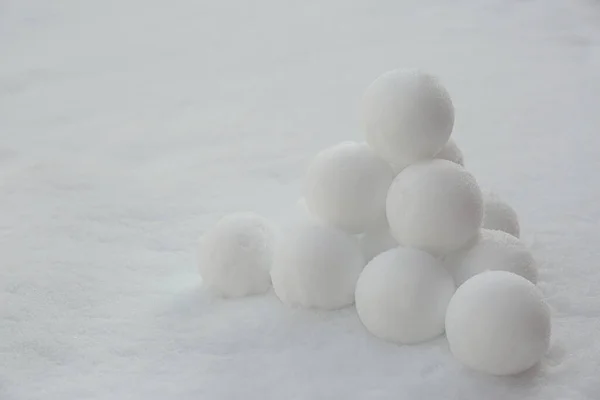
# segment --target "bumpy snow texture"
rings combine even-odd
[[[354,236],[332,227],[315,224],[298,224],[282,234],[281,239],[276,247],[273,266],[271,272],[274,290],[283,303],[294,306],[301,306],[309,308],[335,309],[353,304],[356,281],[365,264],[364,260],[358,241]]]
[[[364,231],[376,221],[385,215],[385,202],[388,189],[394,177],[391,168],[370,149],[365,143],[344,142],[323,151],[318,154],[308,168],[305,185],[305,196],[307,208],[321,221],[352,233],[359,233]]]
[[[467,366],[479,371],[497,375],[510,375],[520,373],[534,366],[546,352],[549,345],[551,329],[549,309],[535,285],[518,275],[504,271],[490,271],[474,276],[459,287],[449,304],[446,317],[446,334],[452,354]]]
[[[483,227],[489,229],[501,230],[510,234],[518,238],[520,235],[520,227],[517,214],[513,208],[494,193],[486,193],[484,196],[484,212]]]
[[[464,157],[462,152],[454,140],[451,137],[446,144],[439,153],[436,154],[435,158],[448,160],[457,164],[464,166]]]
[[[449,94],[436,78],[422,71],[398,69],[384,73],[368,87],[363,97],[362,116],[367,141],[372,148],[398,172],[408,165],[423,159],[432,158],[442,149],[449,139],[454,123],[454,108]]]
[[[503,231],[482,229],[477,242],[467,250],[460,251],[448,257],[445,261],[458,286],[474,275],[490,270],[508,271],[521,276],[533,283],[537,283],[538,273],[538,266],[529,249],[517,238]]]
[[[367,329],[378,337],[395,342],[408,344],[421,342],[435,337],[443,333],[446,308],[455,290],[454,282],[449,274],[435,258],[424,252],[414,249],[398,247],[378,255],[366,266],[359,278],[356,289],[356,306],[359,317]]]
[[[269,221],[260,216],[253,213],[236,213],[224,217],[214,226],[201,237],[198,252],[198,267],[204,284],[212,290],[226,297],[236,297],[264,293],[271,287],[270,271],[275,237],[275,232]]]
[[[460,166],[447,160],[435,159],[414,164],[406,168],[396,177],[389,190],[387,200],[387,216],[392,235],[402,245],[427,251],[435,255],[443,255],[458,249],[466,244],[475,237],[481,225],[483,214],[483,204],[482,195],[477,183],[472,175]]]

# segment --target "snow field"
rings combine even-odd
[[[343,142],[320,152],[311,162],[306,173],[304,197],[296,206],[299,214],[274,242],[261,240],[262,233],[240,222],[225,230],[225,234],[209,234],[208,260],[217,259],[223,249],[231,249],[231,257],[200,268],[208,285],[219,287],[223,293],[248,294],[266,291],[269,282],[264,273],[269,268],[275,295],[288,306],[333,310],[356,304],[357,313],[364,326],[375,336],[399,344],[419,343],[439,336],[449,329],[448,338],[453,354],[468,367],[494,375],[516,374],[534,366],[547,349],[550,332],[549,313],[534,285],[537,281],[537,265],[530,252],[519,239],[519,225],[515,210],[496,196],[484,196],[474,176],[463,167],[463,153],[450,137],[454,120],[454,109],[448,92],[434,76],[418,70],[395,70],[384,74],[368,87],[364,96],[362,113],[367,143]],[[250,252],[245,262],[253,267],[247,268],[238,255],[245,256],[246,242],[267,244],[260,249],[261,253]],[[263,254],[274,254],[272,265],[265,261]],[[240,289],[243,280],[249,280],[248,288]],[[220,222],[214,231],[223,232]],[[474,328],[481,319],[481,328]]]
[[[0,255],[0,368],[2,400],[137,399],[286,399],[292,392],[297,399],[397,400],[401,398],[435,400],[456,396],[463,400],[599,400],[600,321],[598,224],[600,188],[593,179],[600,166],[597,150],[600,143],[600,3],[594,0],[388,1],[188,1],[95,0],[87,1],[4,0],[0,9],[0,114]],[[410,63],[438,74],[451,95],[457,113],[452,136],[481,187],[493,189],[517,211],[524,241],[539,264],[538,286],[552,310],[552,342],[538,366],[518,376],[500,379],[471,371],[453,358],[444,336],[419,345],[397,345],[375,338],[362,325],[353,306],[333,313],[289,308],[273,294],[222,300],[203,289],[196,262],[197,238],[225,214],[248,209],[278,223],[293,214],[310,157],[343,140],[364,141],[358,117],[362,90],[382,72]]]

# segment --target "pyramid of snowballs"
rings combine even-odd
[[[304,202],[310,216],[284,229],[274,229],[268,221],[256,214],[242,213],[223,217],[200,241],[199,266],[204,284],[225,297],[236,297],[267,292],[272,285],[275,293],[282,302],[292,307],[334,310],[355,304],[358,316],[368,331],[382,339],[406,345],[428,341],[445,333],[453,356],[468,367],[495,375],[512,375],[527,370],[538,362],[548,349],[551,329],[549,309],[536,286],[537,266],[530,252],[519,239],[520,230],[517,215],[511,207],[495,195],[483,195],[473,175],[464,168],[462,153],[450,136],[454,125],[454,107],[447,91],[434,76],[420,70],[393,70],[382,75],[367,88],[361,105],[366,143],[344,142],[324,150],[313,159],[307,170],[304,189]]]

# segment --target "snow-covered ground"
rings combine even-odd
[[[589,0],[381,0],[377,1],[183,0],[3,0],[0,4],[0,392],[1,400],[58,399],[360,399],[561,400],[598,399],[600,391],[600,266],[600,182],[596,176],[600,168],[600,2]],[[541,367],[515,378],[493,378],[465,370],[451,357],[444,339],[417,346],[395,346],[367,334],[352,308],[336,312],[289,311],[274,295],[224,301],[202,292],[194,258],[197,237],[226,212],[252,210],[279,221],[295,208],[306,163],[319,150],[338,141],[362,139],[357,110],[362,91],[377,75],[392,68],[420,66],[440,76],[452,95],[457,110],[454,137],[464,151],[466,165],[484,187],[497,191],[520,212],[522,236],[541,263],[540,285],[554,313],[552,346]]]

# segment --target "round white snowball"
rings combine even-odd
[[[379,223],[367,229],[359,238],[360,244],[366,262],[368,262],[381,253],[398,246],[398,244],[391,234],[386,220],[384,223]]]
[[[446,317],[446,334],[451,352],[462,363],[473,369],[495,375],[513,375],[529,369],[539,361],[548,349],[551,331],[550,311],[537,287],[527,280],[515,274],[504,271],[490,271],[474,276],[458,288],[448,307]]]
[[[224,217],[201,237],[198,250],[198,268],[204,284],[215,292],[225,297],[238,297],[263,293],[270,289],[271,283],[269,271],[272,263],[275,232],[269,221],[262,217],[253,213],[236,213]]]
[[[362,106],[362,115],[367,143],[398,172],[406,166],[420,160],[433,157],[441,150],[448,140],[452,131],[454,122],[454,108],[449,93],[434,76],[422,71],[398,69],[384,73],[369,86],[364,94]]]
[[[446,144],[439,153],[436,154],[435,158],[448,160],[457,164],[464,166],[464,160],[463,153],[451,137]]]
[[[354,293],[357,279],[365,264],[357,239],[351,235],[335,228],[327,226],[314,224],[302,224],[296,226],[284,234],[281,241],[277,244],[271,275],[275,292],[282,302],[292,306],[300,306],[309,308],[336,309],[352,304],[354,300]]]
[[[484,212],[483,227],[487,229],[501,230],[510,234],[518,238],[520,235],[520,227],[517,214],[511,206],[496,195],[492,193],[489,193],[484,196]]]
[[[478,184],[472,175],[459,165],[446,160],[435,159],[411,165],[398,174],[390,187],[387,198],[387,216],[392,235],[401,245],[418,248],[436,255],[444,255],[460,248],[475,237],[481,225],[483,213],[483,200]]]
[[[322,221],[351,233],[361,233],[371,224],[385,214],[385,201],[388,189],[394,177],[392,169],[382,159],[378,158],[365,143],[344,142],[319,153],[308,168],[306,179],[305,194],[306,205],[310,212]]]
[[[447,306],[455,290],[454,284],[450,275],[436,259],[427,253],[414,249],[398,247],[378,255],[366,266],[359,278],[356,289],[356,306],[359,318],[368,330],[376,336],[386,340],[406,344],[422,342],[440,335],[444,332],[444,321]]]
[[[460,285],[473,276],[486,271],[493,270],[507,271],[519,275],[535,284],[538,277],[538,268],[537,264],[528,248],[517,238],[503,231],[482,229],[478,241],[469,249],[457,252],[449,257],[446,262],[456,284]]]

